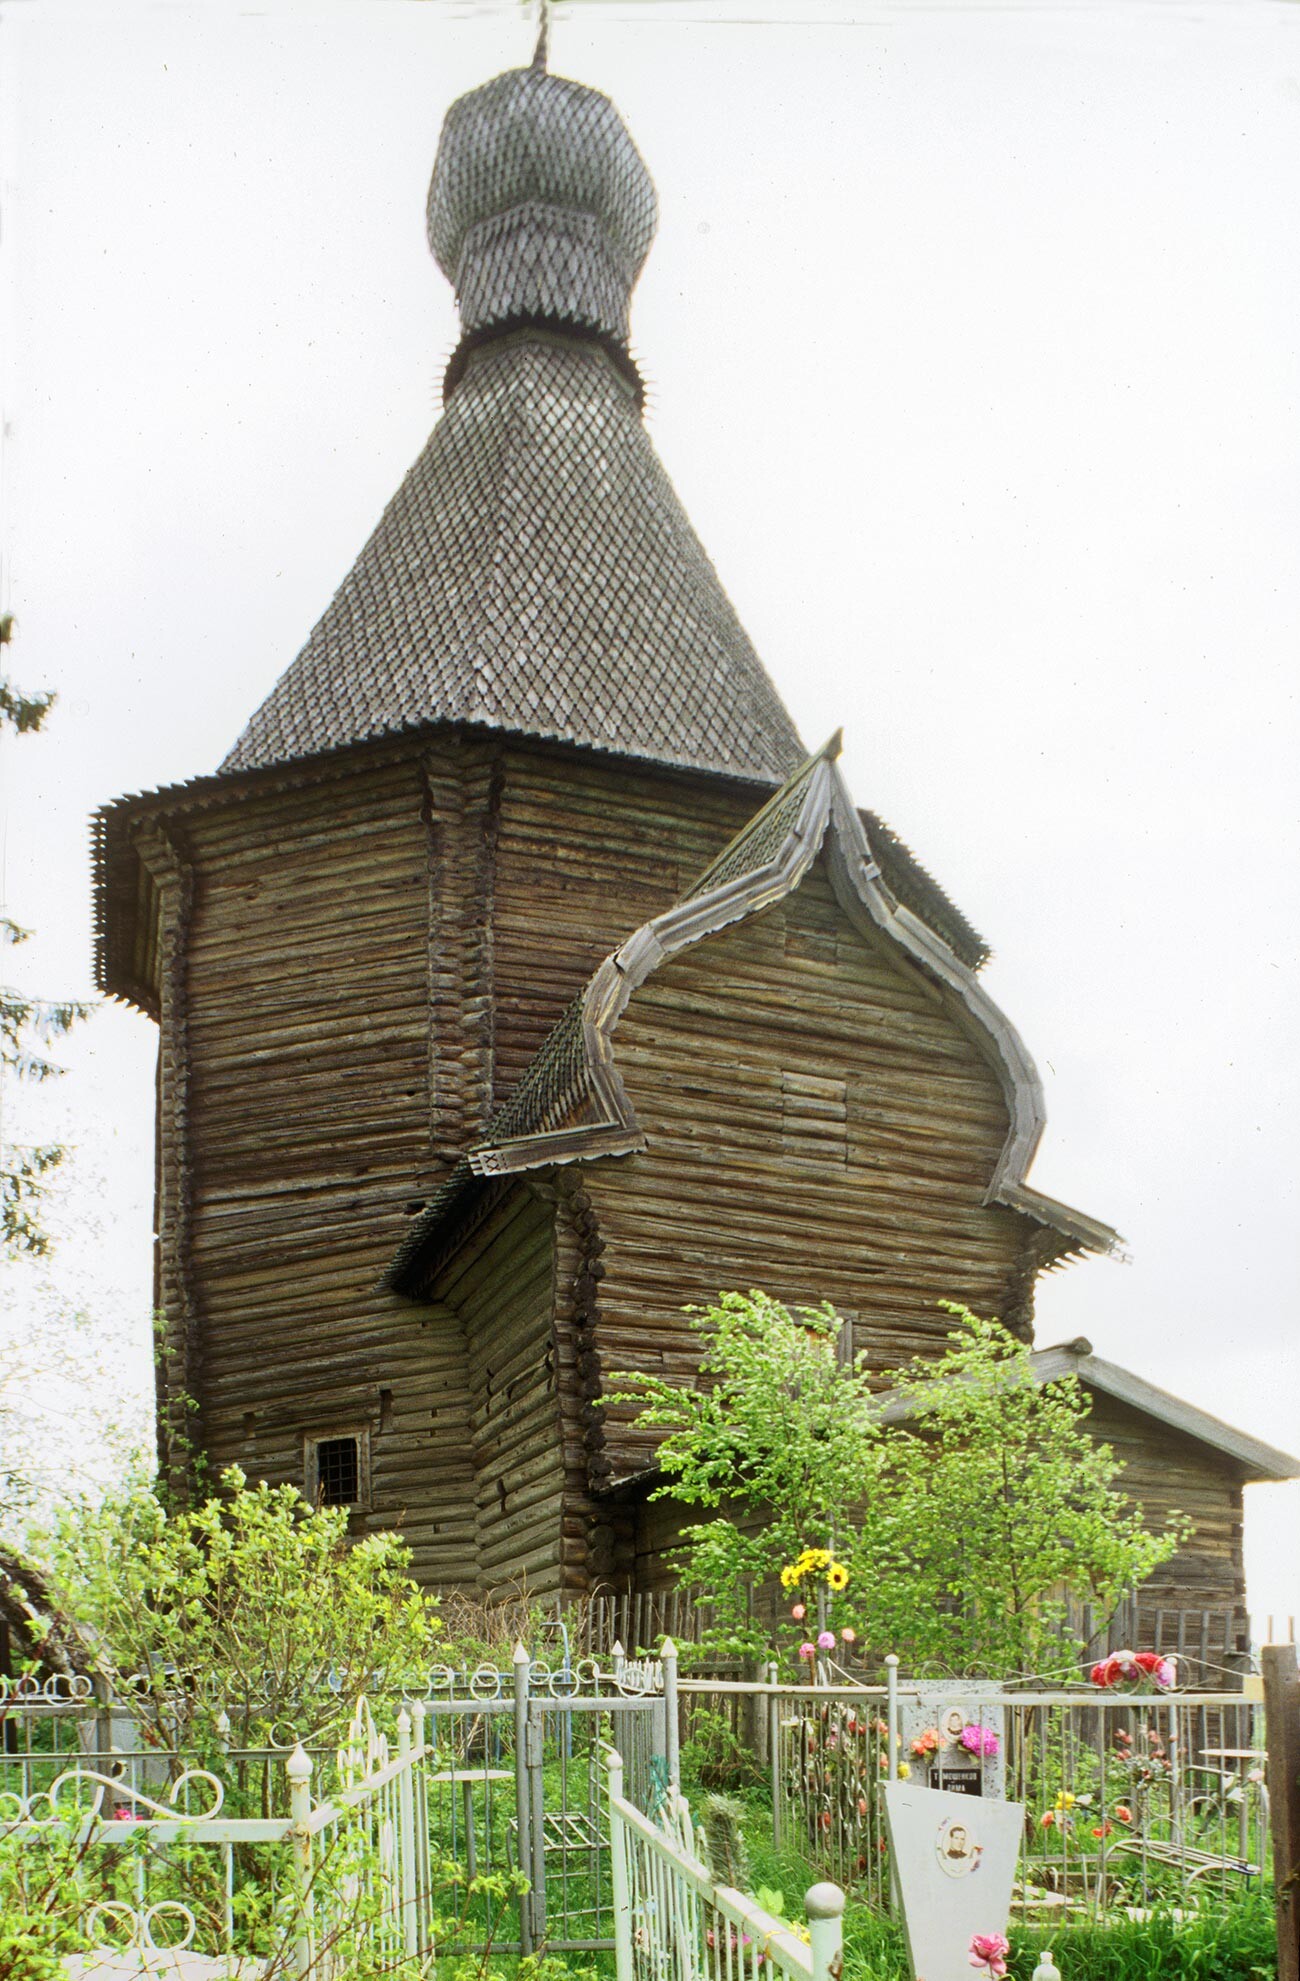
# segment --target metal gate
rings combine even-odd
[[[614,1945],[605,1751],[612,1745],[623,1758],[625,1795],[640,1810],[654,1812],[675,1769],[675,1717],[664,1687],[675,1693],[675,1668],[652,1661],[615,1660],[612,1668],[562,1655],[553,1665],[520,1652],[508,1674],[487,1666],[471,1672],[433,1671],[423,1703],[435,1757],[428,1774],[428,1826],[435,1845],[463,1865],[471,1886],[464,1944],[468,1951],[483,1938],[500,1951],[598,1951]],[[518,1873],[529,1887],[517,1897],[518,1921],[504,1916],[516,1903],[490,1890],[485,1874]]]

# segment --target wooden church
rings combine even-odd
[[[657,220],[651,177],[611,102],[538,63],[492,79],[449,110],[428,195],[428,237],[462,314],[438,424],[310,638],[213,776],[113,804],[97,821],[100,983],[159,1021],[156,1297],[161,1464],[179,1480],[195,1451],[352,1509],[357,1530],[400,1523],[427,1583],[556,1594],[659,1584],[672,1507],[647,1503],[655,1446],[605,1395],[609,1373],[635,1366],[693,1380],[695,1348],[682,1309],[734,1286],[836,1305],[879,1369],[943,1344],[942,1299],[960,1299],[1031,1337],[1034,1279],[1046,1265],[1115,1244],[1108,1227],[1040,1194],[1025,1179],[1042,1127],[1041,1091],[1027,1051],[980,984],[986,945],[887,825],[852,802],[831,745],[809,755],[745,634],[646,434],[627,311]],[[1182,1597],[1239,1601],[1241,1484],[1291,1462],[1148,1390],[1124,1402],[1134,1487],[1171,1466],[1200,1531],[1171,1573]]]

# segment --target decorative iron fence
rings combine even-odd
[[[883,1909],[889,1902],[889,1871],[880,1787],[897,1771],[934,1787],[1024,1802],[1028,1811],[1015,1908],[1024,1919],[1048,1920],[1192,1902],[1209,1889],[1238,1889],[1260,1878],[1267,1862],[1268,1811],[1262,1706],[1239,1692],[1175,1692],[1146,1696],[1098,1691],[1017,1691],[972,1683],[901,1684],[891,1663],[885,1687],[755,1685],[683,1678],[682,1697],[704,1702],[744,1694],[766,1718],[774,1842],[798,1846],[811,1864]]]
[[[764,1910],[747,1894],[716,1884],[698,1854],[689,1806],[676,1788],[670,1788],[655,1819],[636,1810],[622,1795],[622,1760],[612,1749],[607,1756],[615,1909],[615,1947],[618,1981],[771,1981],[778,1975],[793,1981],[831,1981],[841,1970],[844,1893],[830,1883],[813,1886],[805,1896],[809,1937]]]
[[[456,1946],[525,1953],[543,1943],[557,1951],[613,1948],[612,1894],[601,1741],[613,1741],[623,1756],[629,1796],[642,1808],[653,1808],[667,1786],[676,1720],[664,1695],[675,1668],[620,1658],[612,1671],[582,1659],[547,1665],[519,1650],[510,1670],[433,1668],[397,1686],[397,1730],[414,1728],[419,1756],[411,1774],[417,1860],[426,1867],[459,1866],[461,1904],[447,1931]],[[401,1770],[356,1801],[359,1728],[293,1747],[238,1748],[220,1731],[228,1717],[209,1700],[208,1726],[216,1731],[196,1770],[193,1755],[156,1744],[156,1723],[137,1720],[129,1684],[118,1697],[99,1697],[87,1681],[16,1681],[0,1697],[0,1840],[54,1821],[47,1798],[90,1795],[96,1849],[138,1838],[130,1889],[123,1897],[113,1879],[113,1903],[131,1904],[137,1938],[148,1931],[144,1916],[176,1893],[174,1879],[150,1894],[147,1838],[178,1839],[156,1824],[183,1820],[188,1843],[213,1846],[211,1876],[189,1854],[202,1894],[196,1920],[220,1916],[215,1938],[229,1944],[234,1928],[237,1846],[285,1844],[285,1768],[305,1766],[317,1800],[311,1835],[329,1835],[332,1861],[346,1850],[365,1860],[371,1909],[397,1879],[409,1906],[409,1883],[389,1847],[410,1825],[379,1793]],[[201,1819],[184,1806],[200,1780],[215,1784],[219,1805]],[[261,1869],[272,1905],[286,1872],[270,1859]],[[367,1751],[377,1767],[374,1722],[368,1718]],[[428,1912],[429,1876],[423,1876],[420,1905]],[[176,1928],[175,1908],[156,1917]],[[320,1808],[339,1812],[317,1824]],[[362,1804],[371,1812],[363,1835]]]

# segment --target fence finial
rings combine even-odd
[[[512,1656],[512,1660],[515,1665],[526,1664],[530,1663],[530,1655],[522,1641],[517,1641]]]
[[[842,1964],[842,1917],[845,1906],[845,1893],[836,1885],[829,1882],[818,1882],[805,1893],[804,1906],[809,1925],[810,1950],[814,1981],[838,1981]]]

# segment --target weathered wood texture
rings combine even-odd
[[[1025,1260],[1033,1229],[1024,1217],[981,1201],[1007,1131],[1007,1112],[997,1078],[918,972],[848,924],[819,865],[793,897],[665,962],[634,996],[617,1034],[616,1057],[649,1144],[643,1153],[592,1165],[589,1186],[606,1249],[597,1342],[606,1369],[638,1368],[689,1381],[698,1360],[681,1308],[713,1299],[721,1289],[759,1287],[792,1304],[830,1300],[853,1324],[853,1346],[882,1371],[941,1346],[949,1322],[936,1303],[955,1298],[1022,1328],[1026,1325]],[[655,1440],[630,1426],[627,1406],[609,1406],[605,1447],[618,1479],[652,1462]]]
[[[465,1344],[455,1315],[433,1305],[414,1310],[373,1288],[400,1231],[414,1176],[428,1164],[429,997],[427,979],[428,848],[416,765],[389,765],[335,782],[199,813],[187,822],[197,888],[188,945],[190,1259],[203,1353],[195,1389],[204,1444],[213,1467],[237,1460],[255,1475],[303,1484],[305,1437],[368,1431],[371,1492],[354,1525],[401,1525],[427,1580],[460,1573],[472,1535]]]
[[[1270,1645],[1263,1648],[1262,1664],[1265,1694],[1265,1714],[1278,1962],[1278,1981],[1300,1981],[1300,1677],[1294,1645]]]
[[[555,1290],[554,1206],[522,1186],[499,1207],[447,1274],[438,1292],[460,1318],[466,1347],[470,1397],[468,1449],[473,1473],[473,1543],[455,1579],[490,1599],[526,1590],[543,1598],[564,1587],[563,1490],[567,1467],[559,1401],[560,1377],[553,1317]]]
[[[559,1015],[605,956],[691,884],[762,802],[763,792],[583,758],[561,760],[515,746],[506,751],[494,880],[496,1036],[495,1091],[498,1101],[508,1095]]]
[[[356,1430],[369,1434],[371,1494],[355,1525],[402,1524],[424,1580],[478,1584],[487,1430],[472,1423],[475,1353],[452,1306],[411,1304],[373,1291],[412,1210],[483,1127],[493,1105],[602,955],[675,892],[753,807],[743,787],[700,794],[696,781],[450,733],[393,753],[358,753],[326,775],[271,789],[239,788],[142,828],[138,843],[152,882],[153,979],[161,1011],[158,1303],[165,1319],[159,1372],[164,1438],[181,1468],[188,1437],[218,1466],[237,1460],[256,1476],[304,1482],[304,1439]],[[512,1573],[535,1548],[568,1587],[584,1576],[593,1515],[582,1498],[593,1413],[591,1343],[582,1336],[599,1244],[582,1203],[568,1206],[558,1310],[570,1380],[562,1438],[549,1392],[553,1458],[571,1482],[562,1565],[549,1535],[510,1524]],[[521,1330],[537,1321],[532,1305],[508,1310]],[[482,1558],[489,1579],[504,1570],[500,1547]],[[547,1477],[559,1521],[560,1476]],[[540,1378],[545,1352],[527,1365]]]
[[[191,1092],[189,1041],[188,951],[193,905],[193,871],[183,835],[151,820],[135,837],[142,873],[150,879],[151,911],[145,919],[151,953],[146,964],[154,984],[160,1024],[155,1130],[155,1224],[153,1298],[155,1317],[156,1428],[160,1473],[173,1491],[184,1490],[194,1450],[202,1444],[205,1429],[194,1398],[202,1383],[203,1340],[191,1268],[192,1178],[188,1157]]]
[[[1162,1527],[1169,1512],[1177,1510],[1190,1518],[1196,1531],[1169,1561],[1161,1566],[1139,1592],[1139,1628],[1143,1647],[1154,1646],[1159,1620],[1162,1648],[1200,1655],[1198,1642],[1171,1643],[1158,1611],[1230,1610],[1239,1614],[1241,1648],[1248,1648],[1248,1621],[1245,1608],[1242,1483],[1235,1467],[1184,1436],[1154,1422],[1115,1400],[1097,1393],[1089,1422],[1094,1434],[1110,1445],[1124,1466],[1120,1487],[1141,1505],[1152,1526]]]
[[[1139,1648],[1168,1650],[1211,1686],[1234,1679],[1249,1648],[1242,1547],[1242,1485],[1234,1469],[1182,1435],[1162,1427],[1112,1399],[1096,1393],[1088,1422],[1093,1435],[1111,1446],[1123,1467],[1117,1487],[1140,1504],[1153,1531],[1162,1529],[1171,1511],[1181,1511],[1194,1523],[1195,1533],[1137,1592],[1129,1630]],[[701,1516],[670,1496],[635,1503],[633,1586],[650,1592],[671,1589],[676,1581],[667,1559],[683,1528]]]

